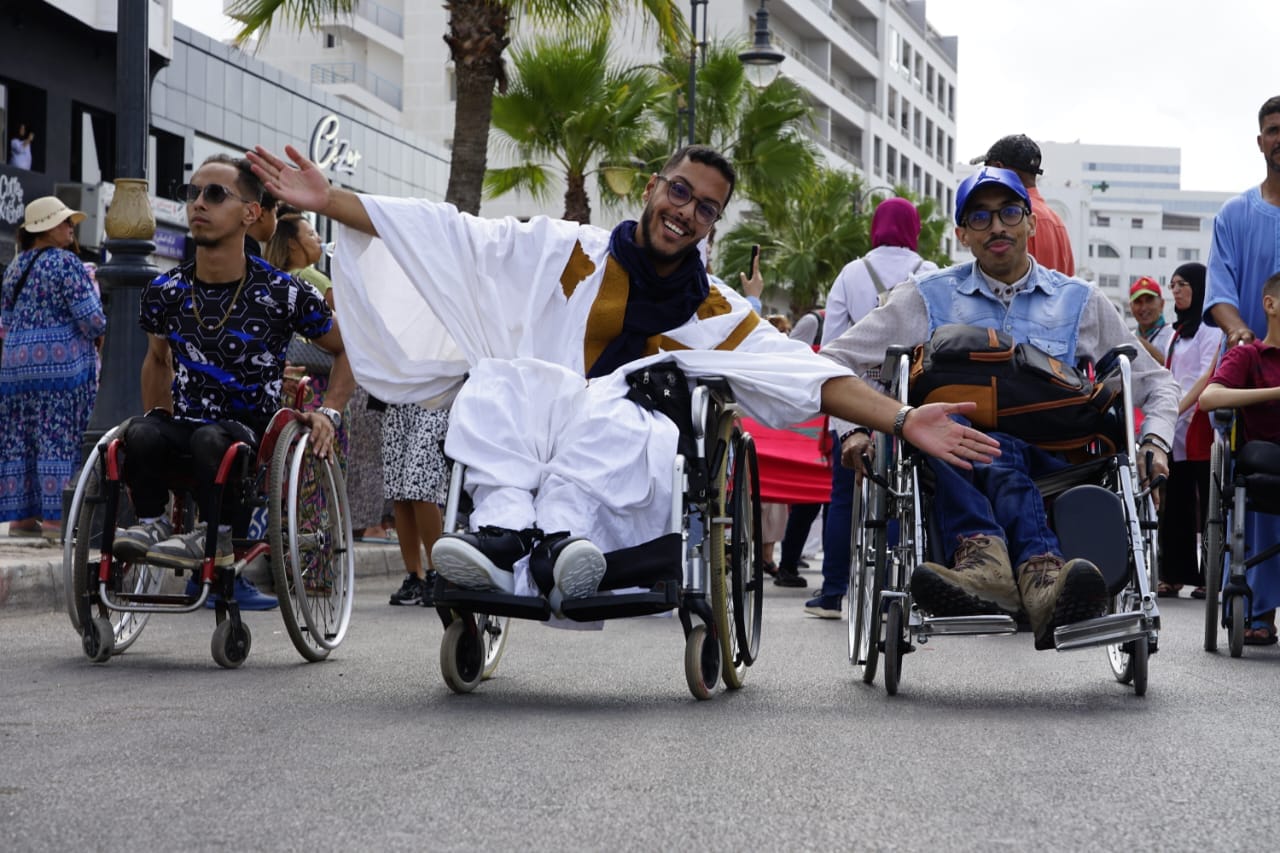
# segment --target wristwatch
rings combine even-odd
[[[895,437],[901,440],[904,436],[903,432],[908,414],[915,408],[909,405],[904,405],[898,412],[895,418],[893,430]]]
[[[338,410],[328,407],[321,406],[317,408],[317,412],[326,416],[332,423],[335,430],[340,429],[342,424],[342,414]]]
[[[1167,455],[1171,453],[1171,448],[1165,440],[1152,433],[1148,433],[1142,437],[1141,444],[1150,444],[1161,450]]]

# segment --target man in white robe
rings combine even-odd
[[[673,360],[689,376],[727,376],[737,400],[754,419],[778,426],[811,418],[818,410],[876,429],[896,432],[924,450],[961,466],[989,459],[994,442],[949,417],[972,408],[966,404],[904,407],[760,320],[741,295],[709,282],[696,249],[729,200],[737,176],[722,155],[701,145],[679,150],[647,184],[642,217],[609,230],[539,217],[529,222],[478,219],[443,203],[359,195],[332,186],[316,166],[290,145],[285,151],[297,169],[260,147],[248,155],[268,189],[283,201],[330,217],[343,225],[335,258],[336,306],[356,377],[371,393],[389,402],[414,402],[450,394],[464,375],[469,378],[454,400],[445,451],[468,468],[467,487],[473,498],[472,532],[444,536],[432,550],[433,563],[444,578],[464,588],[541,593],[552,599],[585,597],[626,583],[606,577],[606,553],[644,544],[667,532],[678,430],[670,420],[627,399],[627,376],[649,364]],[[532,580],[517,569],[533,554]]]

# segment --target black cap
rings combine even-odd
[[[991,165],[998,162],[1002,167],[1037,175],[1043,174],[1040,149],[1036,143],[1024,134],[1017,134],[1003,137],[993,144],[985,155],[973,159],[969,162],[976,165],[980,163]]]

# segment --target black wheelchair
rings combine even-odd
[[[1149,657],[1158,647],[1159,613],[1156,600],[1156,518],[1150,489],[1139,491],[1136,471],[1130,365],[1136,351],[1124,347],[1099,364],[1113,363],[1122,380],[1122,402],[1118,401],[1116,444],[1123,452],[1096,451],[1090,458],[1035,481],[1048,504],[1051,523],[1066,556],[1090,559],[1106,578],[1111,598],[1108,615],[1056,628],[1054,639],[1057,651],[1105,646],[1114,677],[1142,696],[1147,690]],[[936,636],[1014,634],[1019,628],[1016,618],[1000,614],[956,617],[930,617],[913,604],[910,588],[911,573],[923,560],[939,560],[936,529],[930,542],[932,475],[921,454],[892,435],[876,434],[870,461],[872,476],[864,477],[855,495],[849,592],[851,607],[847,655],[867,685],[873,682],[882,656],[886,693],[897,694],[904,656]],[[908,400],[911,349],[899,346],[889,348],[880,378],[903,404]]]
[[[63,577],[68,615],[90,661],[103,664],[135,643],[153,613],[187,613],[203,608],[210,595],[217,594],[211,655],[225,669],[242,665],[253,641],[233,596],[234,579],[241,574],[277,597],[287,633],[304,660],[321,661],[342,642],[348,629],[354,592],[354,556],[344,476],[333,454],[321,461],[309,450],[309,432],[292,409],[280,409],[272,419],[256,453],[244,442],[236,442],[224,454],[215,483],[218,505],[226,485],[236,481],[250,508],[265,508],[265,531],[255,538],[235,539],[233,565],[215,565],[216,535],[206,536],[206,552],[200,568],[191,572],[197,588],[194,594],[167,592],[165,582],[171,571],[180,579],[184,571],[128,561],[113,555],[115,532],[134,523],[137,517],[120,475],[127,449],[122,441],[127,422],[111,429],[94,448],[79,475],[65,526]],[[178,477],[173,486],[168,510],[175,534],[190,530],[196,516],[188,493],[191,484]],[[217,530],[217,517],[206,520],[209,530]]]
[[[645,591],[602,591],[597,596],[563,601],[561,615],[569,621],[588,622],[677,611],[686,639],[684,663],[687,686],[697,699],[710,699],[721,678],[728,689],[742,688],[748,667],[757,659],[760,642],[764,578],[758,466],[753,439],[740,428],[739,409],[724,379],[699,379],[692,393],[692,433],[682,437],[682,446],[691,452],[678,454],[671,471],[674,483],[669,532],[653,543],[604,555],[609,563],[638,559],[661,565],[663,577]],[[549,622],[553,614],[546,598],[460,589],[440,578],[435,589],[435,605],[445,628],[440,649],[440,668],[446,684],[457,693],[467,693],[493,674],[505,648],[512,618]],[[463,465],[453,465],[444,519],[445,530],[459,530],[465,499]]]
[[[1280,446],[1272,442],[1246,440],[1238,413],[1233,410],[1219,410],[1212,415],[1216,426],[1210,457],[1210,479],[1205,528],[1202,539],[1202,562],[1206,580],[1205,651],[1217,651],[1219,626],[1226,627],[1230,657],[1242,657],[1246,633],[1253,617],[1253,593],[1247,581],[1246,571],[1280,553],[1280,541],[1251,555],[1246,539],[1246,518],[1249,513],[1280,516]]]

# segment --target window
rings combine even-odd
[[[1158,257],[1162,258],[1166,257],[1167,250],[1165,246],[1160,246],[1158,249]]]
[[[1148,260],[1152,259],[1152,247],[1148,246],[1135,246],[1130,247],[1130,259],[1137,259]]]
[[[1200,261],[1200,250],[1197,248],[1179,248],[1177,251],[1177,260],[1182,261]]]
[[[1095,244],[1091,244],[1091,257],[1096,246],[1096,257],[1101,258],[1119,258],[1120,256],[1117,250],[1110,244],[1104,242],[1100,242]]]
[[[337,34],[333,33],[325,33],[323,39],[324,48],[331,49],[339,47],[341,42]]]
[[[1093,213],[1091,217],[1091,225],[1098,227],[1108,227],[1111,225],[1109,216]]]
[[[1131,219],[1131,227],[1134,229],[1142,229],[1144,226],[1144,219],[1135,217]]]
[[[1113,275],[1106,274],[1098,276],[1098,283],[1100,287],[1118,288],[1120,285],[1120,280],[1118,275]]]

